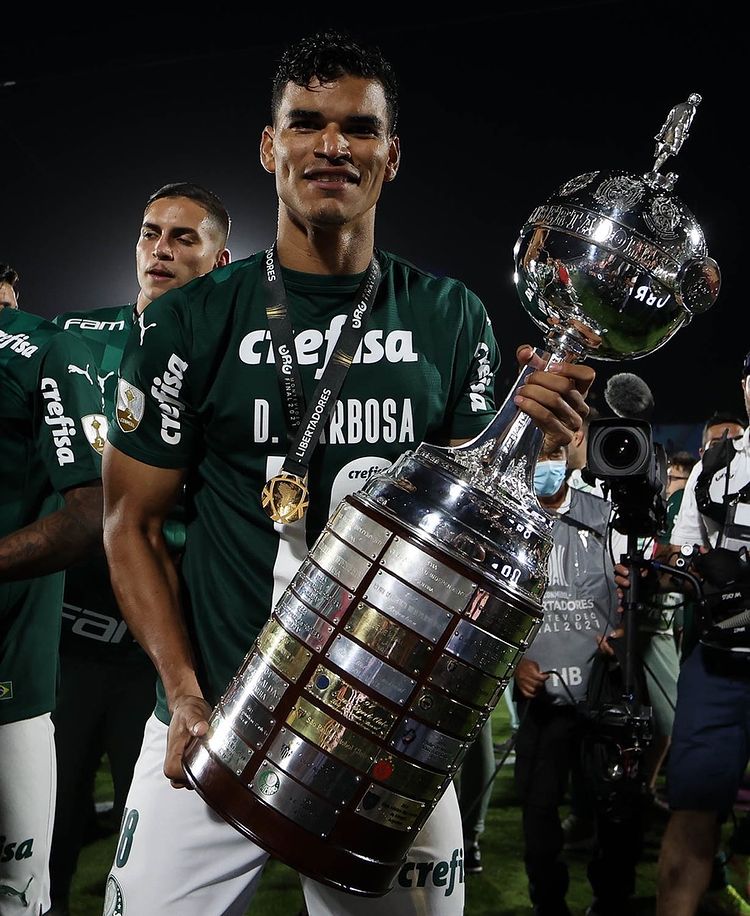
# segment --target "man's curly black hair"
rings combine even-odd
[[[398,93],[396,77],[391,65],[383,56],[379,48],[361,46],[347,33],[332,31],[322,31],[306,37],[291,45],[284,51],[274,78],[271,101],[272,122],[276,121],[283,93],[287,84],[291,82],[307,89],[315,78],[322,83],[329,83],[345,75],[376,80],[382,85],[386,99],[389,123],[387,128],[392,136],[395,132],[398,112]]]
[[[19,277],[15,269],[5,264],[0,264],[0,283],[6,283],[14,289]]]

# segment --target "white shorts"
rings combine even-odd
[[[36,916],[50,908],[49,857],[55,806],[56,766],[53,723],[47,713],[36,717],[0,726],[0,916],[27,914]]]
[[[135,768],[114,861],[107,883],[104,916],[243,916],[256,889],[268,854],[235,830],[207,806],[196,792],[173,788],[162,773],[168,728],[152,715],[146,726],[142,750]],[[461,821],[455,791],[451,785],[417,838],[391,892],[382,898],[363,898],[336,891],[307,878],[301,878],[309,916],[461,916],[464,906],[464,877]]]

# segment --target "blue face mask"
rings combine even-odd
[[[566,460],[550,460],[548,461],[538,461],[535,467],[534,476],[534,484],[537,496],[552,496],[560,490],[566,475]]]

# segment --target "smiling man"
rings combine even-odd
[[[113,584],[128,624],[160,670],[161,683],[156,714],[148,723],[107,888],[107,913],[170,916],[243,913],[252,895],[268,855],[218,818],[195,793],[171,789],[186,785],[180,759],[190,737],[207,733],[209,714],[339,500],[420,440],[442,443],[470,438],[482,430],[494,412],[492,382],[499,355],[484,307],[458,280],[436,278],[374,246],[376,206],[384,185],[396,178],[400,158],[395,77],[379,51],[358,46],[345,36],[325,32],[303,40],[285,52],[274,80],[271,123],[261,132],[260,157],[263,168],[274,176],[279,200],[277,239],[271,247],[158,299],[149,309],[147,347],[131,339],[121,367],[118,416],[106,452],[106,543]],[[460,816],[451,787],[418,837],[393,892],[380,900],[351,897],[302,879],[310,916],[354,913],[455,915],[463,911]],[[580,423],[592,370],[569,366],[556,375],[536,373],[523,391],[522,406],[552,434],[565,440]],[[185,481],[187,498],[187,544],[177,583],[160,536],[163,517]]]
[[[149,659],[130,634],[113,595],[105,558],[100,556],[72,567],[66,577],[60,652],[61,675],[55,714],[56,744],[59,784],[50,866],[53,916],[67,915],[70,887],[80,850],[90,823],[94,777],[103,753],[109,757],[115,796],[110,823],[119,824],[143,733],[144,724],[153,708],[155,672]],[[103,397],[108,415],[113,410],[121,354],[132,331],[138,346],[148,346],[154,325],[144,314],[149,304],[168,290],[180,287],[230,260],[226,246],[230,219],[220,199],[203,187],[188,183],[171,183],[160,188],[147,199],[135,251],[139,290],[134,304],[60,314],[54,323],[86,341],[97,363],[89,371]],[[87,432],[92,443],[102,452],[107,426],[97,420]]]

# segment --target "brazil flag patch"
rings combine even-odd
[[[13,681],[0,681],[0,701],[8,699],[12,699],[13,695]]]

